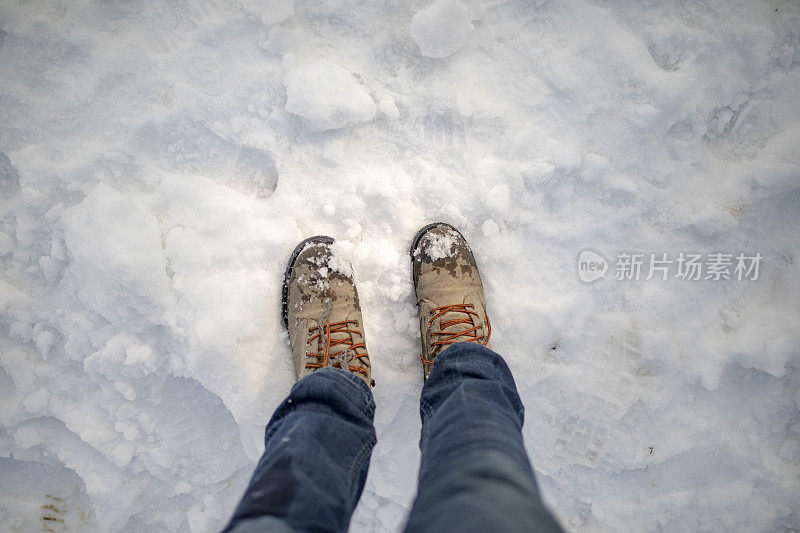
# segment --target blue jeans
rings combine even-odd
[[[475,343],[458,343],[438,354],[432,372],[421,393],[422,436],[419,444],[422,453],[418,492],[405,531],[496,531],[562,531],[541,501],[533,472],[524,447],[521,432],[524,410],[509,368],[498,354]],[[335,368],[323,368],[300,380],[274,414],[266,430],[266,449],[226,531],[241,533],[260,531],[346,531],[366,480],[371,452],[376,441],[373,420],[375,406],[370,389],[360,378]]]

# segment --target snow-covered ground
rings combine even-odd
[[[319,233],[334,236],[354,266],[375,376],[379,442],[352,531],[395,531],[402,523],[415,491],[421,372],[408,246],[415,229],[429,221],[446,220],[462,229],[476,253],[486,285],[495,348],[509,361],[527,408],[525,438],[544,496],[566,529],[578,531],[781,531],[800,528],[800,9],[797,1],[458,0],[355,0],[41,1],[1,0],[0,15],[0,530],[214,531],[227,521],[260,454],[264,424],[294,380],[287,339],[279,318],[279,290],[285,261],[298,240]],[[676,262],[649,278],[650,254],[677,262],[680,254],[701,254],[702,280],[681,279]],[[608,260],[606,276],[588,284],[578,276],[578,257],[585,249],[599,268]],[[713,280],[714,253],[733,254],[728,279]],[[623,271],[625,254],[646,253],[638,282]],[[739,253],[761,258],[757,275],[735,269]]]

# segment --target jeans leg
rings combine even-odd
[[[373,419],[375,406],[371,391],[363,380],[347,372],[332,368],[322,368],[305,377],[294,385],[288,397],[276,410],[266,429],[264,453],[226,531],[290,530],[345,532],[364,485],[372,449],[376,441]]]
[[[526,531],[562,531],[541,501],[533,472],[525,450],[521,433],[524,410],[509,368],[498,354],[476,343],[457,343],[438,354],[431,374],[423,388],[421,396],[422,431],[420,445],[422,454],[418,493],[406,527],[407,532],[471,531],[492,532]]]

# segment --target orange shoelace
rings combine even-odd
[[[320,339],[324,341],[324,353],[309,353],[307,357],[317,357],[317,363],[306,363],[305,369],[317,369],[329,366],[345,369],[367,376],[369,371],[362,366],[354,366],[350,364],[354,359],[368,359],[365,343],[354,343],[352,334],[361,334],[359,330],[347,328],[351,326],[358,327],[358,321],[341,321],[332,323],[327,322],[315,328],[309,328],[309,333],[318,332],[307,340],[308,346],[314,341]],[[345,350],[336,354],[331,354],[331,348],[339,345],[345,345]],[[346,334],[344,338],[334,339],[333,334]],[[360,348],[365,351],[361,354],[356,354],[356,350]]]
[[[437,307],[432,310],[433,315],[427,326],[431,327],[436,319],[452,312],[463,313],[466,317],[458,319],[442,320],[438,331],[431,331],[431,337],[439,337],[431,343],[431,348],[438,346],[444,347],[457,342],[474,342],[484,345],[488,344],[491,333],[491,325],[487,315],[484,312],[484,316],[487,326],[487,331],[485,335],[479,335],[478,330],[483,328],[480,324],[475,325],[474,317],[480,319],[479,315],[475,312],[473,304],[455,304]],[[447,328],[463,324],[471,327],[462,331],[445,331]],[[433,364],[433,360],[429,361],[420,356],[422,363]]]

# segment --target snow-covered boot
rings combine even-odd
[[[293,252],[285,273],[282,300],[283,319],[288,331],[298,380],[316,370],[328,366],[345,369],[363,379],[368,385],[372,384],[370,362],[365,343],[361,310],[350,264],[335,253],[331,246],[334,241],[331,237],[317,236],[302,241]]]
[[[435,357],[450,345],[457,342],[473,342],[488,346],[491,327],[486,311],[484,291],[474,256],[462,234],[452,226],[444,223],[434,223],[420,229],[414,239],[411,251],[414,284],[419,311],[422,346],[421,357],[425,380],[430,375]]]

